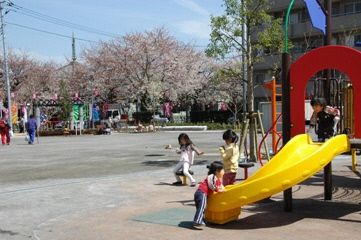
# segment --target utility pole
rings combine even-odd
[[[324,41],[324,45],[326,46],[331,45],[332,35],[332,0],[325,0],[324,5],[327,14],[326,15],[326,33]],[[324,171],[324,199],[327,200],[332,200],[332,162],[331,162],[325,166]],[[326,83],[325,81],[324,95],[326,100],[328,104],[333,104],[335,103],[331,103],[331,70],[327,69],[325,73]]]
[[[326,13],[326,33],[324,39],[324,46],[326,46],[331,45],[332,35],[332,1],[330,0],[325,0],[324,4],[324,8]],[[326,80],[324,86],[324,96],[327,102],[327,104],[334,104],[331,100],[331,95],[330,88],[331,82],[330,84],[331,78],[331,71],[332,70],[329,69],[325,70],[325,76]]]
[[[247,69],[245,52],[243,50],[242,53],[242,68],[243,94],[243,119],[245,123],[246,118],[247,106],[246,107],[247,99],[246,97],[247,93]],[[242,44],[244,48],[246,48],[247,42],[247,27],[246,22],[247,21],[243,20],[242,27]],[[245,0],[242,0],[242,11],[246,12],[245,11],[246,7],[245,4]]]
[[[71,83],[69,84],[73,84],[75,79],[75,69],[76,59],[75,46],[75,42],[74,31],[72,34],[72,60],[70,64],[71,64],[72,71],[71,74]],[[73,101],[71,101],[71,109],[69,118],[70,122],[70,129],[73,129],[75,124],[76,127],[77,123],[76,119],[74,116],[74,108]],[[75,93],[76,96],[79,93]],[[72,100],[72,97],[71,98]]]
[[[73,63],[77,60],[76,55],[75,40],[74,31],[72,34],[72,59]]]
[[[94,126],[94,116],[93,118],[94,114],[93,112],[94,98],[94,88],[93,90],[94,77],[95,76],[91,75],[91,105],[90,110],[92,111],[89,111],[89,115],[91,113],[91,127],[93,130]]]
[[[12,123],[11,104],[10,85],[9,75],[8,66],[6,49],[5,42],[4,20],[4,15],[7,14],[3,12],[4,8],[3,6],[5,2],[6,1],[1,1],[0,4],[0,10],[1,30],[2,39],[3,51],[3,67],[4,75],[6,83],[7,94],[8,110],[9,117],[8,122],[9,125],[11,130],[13,129]]]

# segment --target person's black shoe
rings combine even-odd
[[[172,185],[177,185],[175,186],[183,185],[182,182],[183,181],[175,181],[177,182],[173,182]]]

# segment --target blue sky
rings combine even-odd
[[[157,27],[164,27],[168,29],[171,35],[184,42],[200,46],[204,46],[208,44],[210,30],[209,25],[210,15],[220,15],[223,13],[222,0],[12,0],[13,3],[23,8],[17,12],[11,11],[5,15],[5,22],[13,23],[38,29],[70,36],[74,33],[76,37],[93,41],[106,40],[111,38],[104,36],[52,24],[30,17],[25,14],[30,10],[81,25],[119,35],[135,32],[141,32],[145,30],[151,30]],[[6,33],[6,46],[17,51],[29,52],[31,56],[46,60],[50,59],[60,62],[64,62],[66,58],[71,58],[71,39],[51,35],[31,30],[21,27],[7,24],[5,29]],[[91,43],[83,41],[77,41],[76,45],[78,54],[85,47],[90,46]]]

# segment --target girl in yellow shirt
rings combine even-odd
[[[238,168],[239,152],[239,148],[237,144],[238,138],[237,134],[233,131],[232,130],[228,130],[224,132],[223,137],[224,142],[225,140],[225,145],[221,146],[219,149],[221,155],[223,159],[224,169],[225,173],[223,177],[223,184],[224,186],[232,184],[234,184],[235,181]]]

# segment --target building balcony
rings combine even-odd
[[[342,15],[341,15],[333,17],[332,22],[332,32],[335,33],[341,33],[346,32],[352,30],[360,29],[361,27],[361,13],[356,13],[358,14]],[[289,35],[291,39],[294,38],[301,38],[307,36],[311,36],[320,35],[320,31],[312,27],[312,25],[310,21],[296,24],[291,24],[290,27]]]
[[[332,25],[333,23],[332,30],[334,32],[341,32],[359,29],[361,29],[361,13],[355,13],[357,14],[343,15],[336,16],[331,20],[333,20]]]
[[[255,72],[264,71],[269,71],[278,67],[279,69],[281,66],[282,57],[281,54],[275,54],[273,55],[267,55],[263,56],[263,60],[262,61],[255,64],[254,66],[254,70]],[[291,53],[291,62],[293,62],[303,55],[305,54],[303,53]]]
[[[287,9],[289,4],[290,4],[290,0],[269,0],[271,7],[271,12],[284,11]],[[305,6],[303,1],[301,0],[296,0],[294,5],[293,8],[294,9],[301,8]]]
[[[287,9],[290,2],[290,0],[269,0],[271,7],[271,12],[275,12],[284,11]],[[297,9],[305,7],[305,4],[303,0],[296,0],[294,4],[293,9]],[[340,0],[338,0],[333,0],[333,2],[336,2]],[[324,1],[320,1],[321,3]]]
[[[266,55],[262,58],[264,59],[260,62],[255,64],[254,66],[254,70],[257,71],[268,70],[272,69],[276,66],[280,66],[281,59],[281,55]]]

